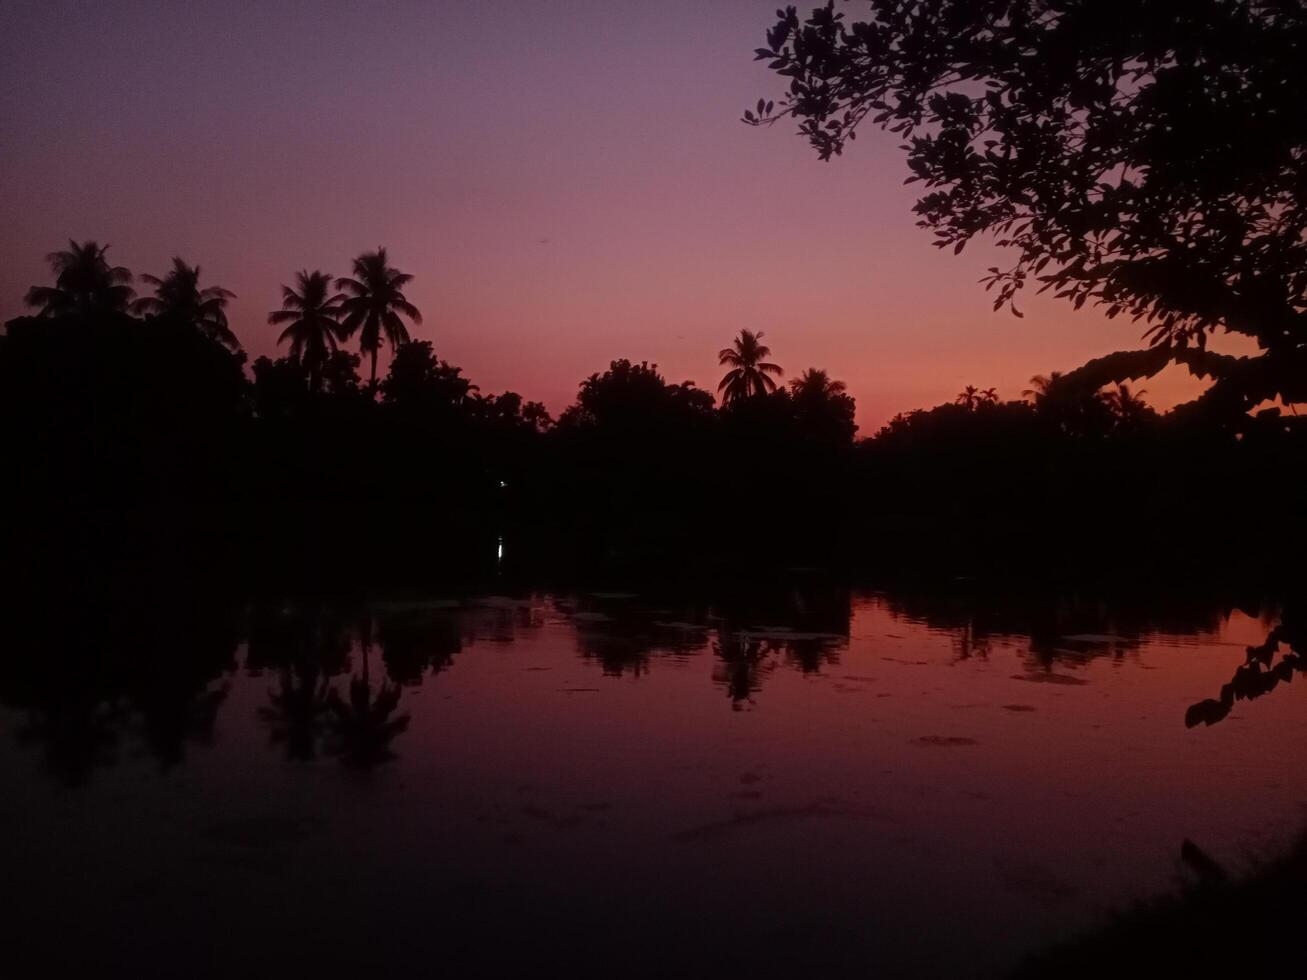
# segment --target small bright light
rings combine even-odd
[[[499,483],[500,488],[505,488],[507,484],[505,480],[500,480]]]
[[[497,560],[502,562],[504,550],[503,540],[502,537],[498,539],[497,546]]]

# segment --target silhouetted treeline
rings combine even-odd
[[[1023,568],[1147,562],[1180,553],[1216,561],[1227,555],[1262,564],[1289,557],[1305,538],[1294,488],[1304,473],[1304,430],[1295,417],[1269,411],[1236,424],[1189,409],[1158,415],[1126,388],[1088,388],[1076,375],[1041,378],[1023,401],[999,401],[996,392],[967,388],[955,402],[897,417],[869,440],[856,441],[852,399],[824,371],[730,395],[723,406],[693,383],[670,383],[650,364],[618,360],[581,383],[576,401],[555,423],[542,406],[513,393],[484,395],[424,341],[400,341],[388,371],[374,387],[359,379],[360,356],[335,348],[314,364],[292,357],[245,362],[243,351],[167,312],[140,319],[121,311],[75,310],[10,321],[0,343],[0,424],[9,472],[4,484],[8,567],[69,576],[88,568],[127,567],[169,575],[195,566],[229,568],[251,581],[293,572],[322,578],[410,578],[443,566],[483,568],[535,556],[542,564],[773,560],[967,568],[995,564]]]
[[[1126,573],[1179,556],[1248,563],[1289,562],[1303,540],[1303,520],[1290,486],[1303,478],[1307,432],[1297,418],[1272,410],[1234,425],[1183,406],[1164,416],[1133,405],[1121,412],[1121,395],[1057,387],[1029,402],[950,404],[896,418],[860,450],[867,499],[890,533],[906,544],[932,542],[941,550],[1017,548],[1010,558],[1014,567],[1057,569],[1070,564],[1111,562]]]

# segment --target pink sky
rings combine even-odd
[[[0,320],[21,314],[25,288],[48,279],[42,256],[72,237],[113,242],[112,259],[138,272],[160,272],[174,253],[202,265],[206,279],[236,291],[230,321],[252,356],[274,353],[276,332],[263,321],[296,269],[344,273],[353,254],[384,243],[397,265],[417,276],[409,294],[427,319],[415,332],[489,393],[511,388],[560,410],[573,399],[578,381],[618,356],[658,363],[670,380],[717,386],[716,351],[743,327],[763,331],[788,376],[817,365],[849,383],[865,435],[894,413],[949,400],[967,383],[1016,397],[1029,377],[1139,343],[1140,327],[1048,299],[1024,298],[1025,320],[994,312],[978,279],[996,253],[980,245],[958,257],[935,250],[910,213],[914,195],[894,137],[868,132],[841,160],[823,165],[788,125],[757,131],[737,122],[743,109],[781,86],[753,57],[777,0],[383,2],[115,3],[5,0],[0,18]],[[1165,406],[1194,392],[1186,379],[1160,378],[1146,384],[1152,400]]]

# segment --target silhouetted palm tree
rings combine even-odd
[[[955,399],[955,403],[964,407],[969,411],[974,410],[981,400],[981,394],[978,388],[969,384]]]
[[[342,307],[343,336],[349,337],[360,331],[360,352],[370,356],[370,386],[375,388],[377,354],[383,338],[393,349],[410,340],[402,315],[416,324],[422,324],[422,317],[418,309],[406,299],[402,289],[413,277],[389,266],[386,249],[379,247],[375,252],[361,254],[353,262],[353,278],[338,278],[335,286],[346,294]]]
[[[141,280],[154,286],[154,296],[138,299],[132,305],[133,312],[172,317],[192,325],[207,337],[234,351],[240,350],[240,342],[229,328],[225,310],[229,301],[235,294],[221,286],[199,287],[200,266],[189,267],[180,257],[174,257],[172,269],[162,278],[147,274],[140,276]]]
[[[1031,387],[1022,391],[1022,397],[1031,400],[1037,404],[1041,403],[1056,388],[1058,383],[1063,377],[1063,373],[1059,371],[1054,371],[1047,375],[1035,375],[1030,380]]]
[[[987,404],[997,404],[999,401],[999,396],[996,388],[992,387],[980,391],[979,396],[980,403]]]
[[[1110,400],[1106,393],[1073,382],[1060,372],[1054,371],[1047,376],[1037,375],[1031,379],[1032,387],[1023,391],[1023,397],[1031,400],[1037,413],[1064,434],[1084,438],[1104,438],[1114,426],[1115,421]]]
[[[1131,392],[1127,384],[1119,382],[1115,388],[1103,393],[1104,400],[1112,411],[1119,424],[1126,426],[1136,423],[1151,410],[1143,398],[1147,391]]]
[[[824,400],[843,394],[848,390],[844,382],[831,379],[824,369],[810,368],[789,382],[789,388],[794,396],[801,399]]]
[[[94,240],[80,244],[70,240],[68,249],[49,253],[46,258],[56,276],[55,286],[32,286],[24,297],[27,305],[40,308],[40,317],[76,312],[80,313],[109,311],[124,312],[135,293],[130,284],[134,276],[125,267],[109,265],[105,257],[109,245],[100,246]]]
[[[330,354],[336,350],[338,337],[343,335],[340,317],[344,295],[330,292],[332,278],[328,273],[300,271],[296,278],[296,288],[283,286],[283,308],[268,314],[268,323],[274,325],[289,324],[278,339],[278,345],[288,340],[291,344],[290,353],[308,372],[310,390],[317,391],[320,386],[322,368]]]
[[[764,360],[771,354],[770,348],[761,343],[762,332],[755,333],[743,329],[732,346],[721,350],[719,354],[719,365],[731,367],[719,385],[718,391],[723,393],[723,403],[728,404],[743,398],[775,392],[777,386],[771,375],[782,375],[782,367]]]

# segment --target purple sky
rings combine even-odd
[[[967,383],[1016,397],[1031,374],[1074,367],[1090,357],[1138,343],[1138,326],[1028,295],[1024,320],[993,312],[978,279],[995,254],[978,246],[958,257],[935,250],[911,217],[912,190],[894,137],[868,132],[842,160],[823,165],[788,125],[760,132],[737,122],[742,109],[782,87],[751,55],[773,18],[777,0],[358,2],[74,2],[3,0],[0,20],[0,320],[21,314],[25,288],[48,279],[42,256],[72,237],[113,242],[112,259],[139,272],[160,272],[174,253],[202,265],[206,280],[235,290],[231,324],[252,355],[274,352],[276,332],[263,321],[296,269],[345,273],[352,255],[384,243],[396,264],[417,277],[409,293],[427,319],[416,332],[488,392],[512,388],[561,410],[582,378],[621,356],[658,363],[671,380],[717,385],[716,352],[742,327],[762,330],[788,376],[817,365],[849,383],[865,433],[898,411],[948,401]],[[1175,378],[1148,383],[1153,400],[1165,405],[1192,389]]]

